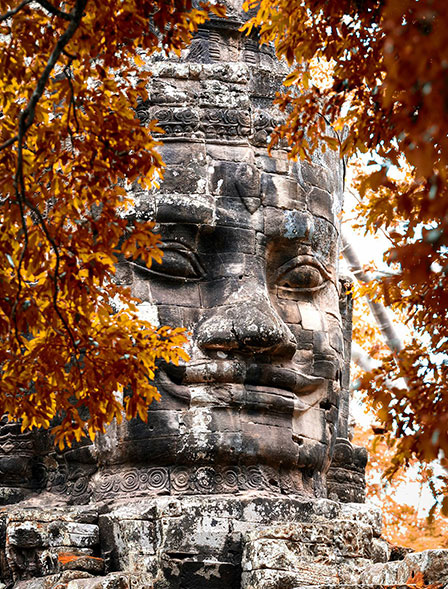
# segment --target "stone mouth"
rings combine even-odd
[[[273,394],[293,393],[294,397],[310,394],[320,387],[326,380],[322,377],[313,376],[293,367],[282,367],[264,363],[245,362],[239,359],[231,360],[212,360],[193,363],[183,366],[163,365],[163,372],[176,389],[188,389],[189,386],[202,384],[241,385],[250,390],[261,390]]]

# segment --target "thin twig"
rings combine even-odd
[[[76,132],[79,133],[80,127],[79,122],[77,116],[75,100],[75,94],[72,80],[70,67],[71,63],[70,63],[63,69],[69,84],[71,93],[69,106],[67,118],[67,122],[68,130],[70,134],[72,141],[72,147],[73,145],[73,137],[70,125],[70,112],[72,109],[76,127]]]
[[[33,205],[28,199],[24,198],[24,201],[27,207],[35,214],[38,219],[39,224],[42,229],[56,256],[56,262],[53,275],[53,282],[54,286],[53,297],[53,306],[64,327],[68,334],[74,350],[75,352],[75,359],[80,376],[81,382],[83,382],[83,378],[80,363],[76,355],[79,347],[76,343],[73,333],[67,321],[60,310],[57,299],[59,290],[58,283],[59,278],[60,254],[58,246],[51,235],[46,223],[46,222],[38,208]]]
[[[59,59],[60,55],[75,33],[80,23],[86,5],[88,0],[78,0],[71,14],[71,21],[64,33],[60,37],[52,53],[31,97],[27,106],[20,116],[25,122],[25,132],[33,124],[35,115],[35,110],[38,102],[42,96],[47,84],[50,75]]]
[[[396,247],[396,243],[381,226],[379,229],[384,236],[391,242],[394,247]],[[352,195],[359,204],[361,204],[361,200],[358,194],[353,190],[349,188],[348,187],[347,192]]]
[[[32,1],[33,0],[24,0],[14,9],[12,9],[8,11],[2,15],[0,15],[0,22],[2,22],[10,18],[16,14]]]
[[[14,303],[11,310],[11,315],[14,321],[15,335],[17,341],[21,346],[21,339],[19,335],[18,327],[17,322],[16,309],[20,298],[20,294],[22,289],[22,285],[21,270],[24,258],[28,245],[28,231],[26,225],[25,213],[23,203],[20,197],[16,183],[16,178],[14,182],[17,199],[19,204],[22,226],[24,233],[24,245],[22,249],[17,270],[18,285],[18,289]]]
[[[88,0],[79,0],[70,15],[70,23],[66,30],[59,39],[51,55],[43,72],[38,81],[35,89],[26,108],[22,111],[21,118],[25,121],[24,134],[34,121],[36,107],[46,87],[49,78],[60,56],[78,28],[85,8]],[[20,134],[17,134],[0,145],[0,151],[21,139]]]
[[[0,151],[8,147],[14,143],[18,140],[19,136],[17,133],[14,137],[12,137],[4,142],[4,143],[0,145]]]

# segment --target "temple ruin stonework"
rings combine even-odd
[[[164,131],[161,152],[167,167],[160,189],[147,193],[134,186],[135,218],[155,220],[163,239],[164,261],[149,268],[123,259],[117,268],[117,279],[141,299],[140,312],[154,323],[186,327],[190,332],[190,362],[183,366],[162,366],[156,382],[163,399],[151,405],[147,424],[137,419],[112,427],[93,444],[84,442],[62,453],[56,452],[45,433],[20,433],[19,425],[0,422],[0,589],[293,589],[404,584],[419,569],[428,583],[448,581],[448,551],[428,551],[395,559],[387,542],[381,538],[381,512],[364,504],[366,451],[350,444],[348,423],[351,304],[347,281],[338,274],[340,212],[342,207],[344,165],[336,152],[316,153],[312,162],[290,162],[282,145],[267,156],[268,137],[280,119],[271,102],[286,72],[269,47],[258,45],[256,36],[244,37],[239,30],[245,16],[235,0],[228,7],[228,19],[214,18],[200,29],[181,59],[159,59],[148,64],[153,74],[148,100],[136,108],[142,124],[156,118]]]

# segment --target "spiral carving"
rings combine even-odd
[[[189,472],[187,469],[180,467],[173,469],[170,476],[171,486],[174,491],[179,493],[186,492],[190,490],[190,477]]]
[[[230,490],[238,490],[238,469],[233,467],[232,467],[225,470],[223,476],[223,482],[224,486]]]
[[[169,478],[167,469],[163,468],[154,468],[149,471],[147,475],[143,472],[140,478],[140,482],[144,484],[142,480],[144,474],[147,481],[147,486],[149,489],[158,491],[168,489],[168,484]]]

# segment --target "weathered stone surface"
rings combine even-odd
[[[60,589],[64,587],[92,589],[144,588],[163,589],[182,589],[191,587],[207,589],[285,587],[297,588],[305,585],[337,587],[349,586],[404,585],[412,575],[421,570],[427,583],[446,582],[448,550],[408,554],[402,561],[388,562],[389,548],[386,542],[376,537],[379,531],[379,511],[360,504],[345,504],[329,500],[301,499],[267,494],[260,496],[258,492],[239,497],[226,495],[166,496],[102,507],[100,516],[94,509],[84,513],[80,508],[65,512],[63,519],[39,508],[20,509],[4,518],[5,560],[1,567],[2,580],[21,589]],[[63,544],[75,531],[85,530],[88,540],[80,542],[82,548],[67,547]],[[78,524],[77,519],[91,522]]]
[[[112,573],[104,577],[82,578],[70,581],[66,586],[66,589],[132,589],[139,589],[144,587],[148,589],[152,589],[153,585],[150,577],[144,577],[138,578],[131,575],[120,573]],[[54,589],[60,589],[55,587]]]
[[[360,504],[342,503],[340,506],[340,517],[342,518],[364,523],[372,527],[373,532],[376,537],[380,537],[382,530],[382,515],[381,510],[377,506]]]
[[[422,552],[407,554],[403,560],[377,564],[367,567],[360,577],[360,582],[370,584],[395,585],[404,585],[410,581],[412,577],[422,572],[425,584],[438,584],[445,585],[448,581],[448,549],[440,549],[438,550],[426,550]]]
[[[102,574],[104,571],[104,560],[101,558],[93,556],[77,551],[70,551],[66,552],[61,550],[58,554],[58,560],[62,569],[65,570],[70,570],[85,571],[92,574]]]
[[[365,468],[368,456],[365,448],[359,447],[354,447],[347,439],[341,438],[337,438],[331,466],[327,475],[327,488],[329,497],[338,499],[345,502],[358,502],[362,503],[365,499]]]
[[[338,576],[336,572],[331,573],[326,567],[314,563],[310,566],[305,566],[298,572],[271,570],[257,570],[243,573],[241,581],[241,589],[293,589],[298,588],[300,583],[306,583],[314,585],[324,582],[336,587],[338,584]]]
[[[66,587],[70,583],[86,579],[86,577],[91,577],[87,573],[78,571],[65,571],[62,573],[25,581],[20,581],[14,585],[14,589],[61,589]]]
[[[155,117],[164,130],[162,151],[167,167],[159,191],[144,191],[136,184],[130,187],[136,203],[130,217],[155,220],[163,238],[164,262],[150,267],[120,259],[117,281],[130,286],[133,294],[141,299],[140,313],[155,324],[183,325],[192,330],[189,365],[176,368],[162,366],[156,382],[162,394],[162,403],[150,407],[148,424],[137,420],[114,427],[93,446],[87,442],[73,446],[62,458],[53,454],[44,460],[46,440],[36,449],[34,440],[5,428],[5,442],[14,432],[23,459],[18,460],[9,442],[0,446],[0,459],[11,474],[4,493],[5,501],[24,497],[39,485],[76,503],[118,500],[130,493],[138,496],[223,493],[253,490],[301,494],[311,497],[327,496],[326,479],[338,430],[346,428],[348,413],[338,414],[343,371],[347,374],[349,361],[338,297],[338,237],[342,190],[342,163],[337,154],[316,154],[312,163],[290,162],[286,151],[280,145],[269,160],[266,141],[280,118],[271,103],[286,71],[284,65],[276,61],[270,48],[258,46],[256,38],[244,39],[238,29],[245,17],[238,0],[228,0],[231,21],[214,19],[200,28],[190,49],[179,59],[162,58],[150,64],[153,74],[148,100],[140,102],[136,113],[143,125]],[[348,492],[345,488],[363,485],[362,476],[351,475],[338,482],[337,494],[349,500],[363,500],[362,492]],[[63,546],[79,546],[73,532],[61,530]],[[14,472],[21,463],[21,477],[29,481],[22,491],[15,486]],[[31,484],[32,461],[38,455],[42,472]],[[27,543],[39,542],[28,534]],[[25,533],[18,528],[13,537]]]

